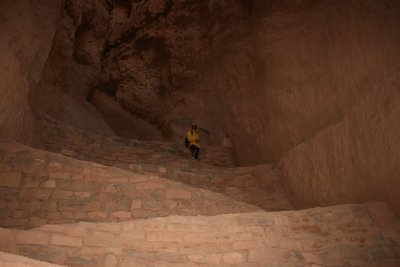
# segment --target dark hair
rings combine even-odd
[[[196,124],[192,124],[191,128],[193,129],[197,129],[197,125]]]

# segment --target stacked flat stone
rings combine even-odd
[[[360,205],[346,205],[306,210],[268,213],[264,212],[210,216],[175,216],[117,223],[82,223],[67,225],[46,225],[27,231],[1,229],[0,234],[3,238],[0,249],[34,258],[39,258],[71,266],[105,266],[109,267],[148,266],[274,266],[400,266],[399,225],[385,203],[370,203]]]
[[[44,133],[49,133],[44,139],[49,150],[79,159],[91,161],[110,166],[126,169],[142,175],[152,175],[181,182],[191,186],[203,188],[218,192],[223,193],[236,200],[243,201],[263,208],[267,210],[289,210],[291,206],[287,199],[277,175],[273,170],[273,166],[269,164],[245,168],[221,167],[220,161],[225,159],[219,156],[207,158],[208,161],[217,162],[218,167],[213,164],[205,163],[203,157],[200,162],[193,162],[189,156],[180,151],[176,144],[158,142],[140,141],[132,139],[114,138],[107,138],[89,134],[75,128],[64,126],[53,120],[47,119],[42,122],[45,128]],[[228,166],[232,166],[233,158],[229,155]]]
[[[29,228],[49,223],[70,223],[80,221],[116,221],[160,217],[173,214],[178,215],[211,215],[227,213],[244,212],[260,210],[260,208],[246,203],[237,201],[223,194],[206,189],[198,189],[181,183],[151,175],[143,175],[119,169],[98,164],[76,160],[65,156],[38,150],[25,146],[2,140],[0,144],[0,206],[1,210],[0,223],[3,227]]]

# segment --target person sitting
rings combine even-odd
[[[186,138],[187,145],[188,147],[191,151],[192,155],[192,159],[198,159],[200,148],[200,138],[197,129],[197,125],[193,124],[189,130],[187,131]]]

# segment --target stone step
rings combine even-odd
[[[255,205],[267,210],[286,210],[292,208],[280,183],[279,179],[272,169],[272,165],[266,165],[244,168],[229,168],[215,167],[208,165],[200,164],[191,160],[170,162],[169,165],[163,165],[159,162],[150,164],[141,162],[140,158],[134,157],[127,157],[110,153],[106,153],[103,151],[96,153],[79,154],[75,153],[65,153],[64,149],[61,153],[75,158],[97,162],[106,165],[129,170],[138,174],[156,176],[184,183],[191,186],[210,190],[214,192],[222,193],[236,200]]]
[[[49,223],[70,223],[80,221],[120,221],[176,215],[210,215],[261,210],[259,207],[240,201],[240,192],[233,198],[217,192],[193,187],[177,182],[147,174],[143,175],[90,162],[81,161],[61,155],[35,149],[22,145],[4,140],[0,140],[0,225],[4,227],[19,228],[30,228]]]
[[[83,160],[95,161],[103,164],[112,165],[120,162],[125,162],[124,159],[129,159],[146,163],[152,163],[157,162],[165,164],[171,162],[189,162],[191,157],[189,151],[183,147],[183,143],[179,144],[156,141],[142,141],[117,137],[105,137],[85,132],[81,130],[62,124],[55,120],[49,117],[44,117],[40,119],[41,131],[46,149],[58,153],[62,151],[70,156],[73,156]],[[201,164],[206,166],[211,165],[226,167],[235,167],[235,163],[232,148],[218,148],[206,146],[201,149]]]
[[[50,134],[45,137],[48,149],[72,157],[83,160],[91,161],[106,165],[129,170],[139,174],[148,174],[184,183],[188,185],[222,193],[234,199],[261,207],[266,210],[288,210],[291,206],[277,176],[272,170],[272,166],[268,165],[246,168],[216,167],[211,164],[222,166],[225,164],[219,164],[220,156],[203,159],[199,162],[188,159],[190,155],[184,156],[183,152],[174,144],[158,142],[141,141],[117,137],[107,138],[92,135],[71,127],[61,125],[56,121],[50,119],[43,122],[45,130],[51,124],[53,131],[43,131]],[[221,148],[206,148],[205,153],[217,154],[221,155]],[[60,140],[60,136],[66,136],[66,139]],[[81,141],[75,142],[76,137]],[[232,159],[230,155],[226,156]]]
[[[197,266],[354,266],[400,266],[400,227],[393,214],[384,203],[367,203],[356,205],[345,205],[297,211],[244,213],[212,216],[171,216],[167,217],[116,223],[82,223],[66,225],[44,225],[36,229],[29,230],[1,229],[0,250],[50,262],[71,266]]]
[[[207,189],[222,193],[235,199],[261,207],[266,210],[274,211],[275,210],[289,210],[291,206],[281,184],[278,176],[273,169],[272,165],[267,164],[249,167],[233,168],[196,168],[195,164],[186,164],[179,167],[161,167],[155,170],[150,164],[130,164],[128,168],[135,172],[140,173],[147,172],[155,175],[184,183],[191,186]]]

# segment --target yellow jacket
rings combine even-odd
[[[199,148],[200,148],[200,138],[198,133],[197,130],[190,129],[187,131],[186,138],[187,138],[189,142],[189,146],[194,145]]]

